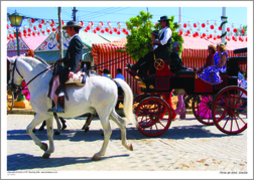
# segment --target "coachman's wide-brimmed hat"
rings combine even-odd
[[[78,29],[83,28],[80,24],[74,21],[69,21],[69,23],[68,21],[66,25],[61,28],[65,30],[69,27],[76,27],[80,28]]]
[[[161,19],[157,21],[160,21],[158,22],[163,21],[169,21],[170,19],[169,20],[167,16],[163,16],[159,18]]]

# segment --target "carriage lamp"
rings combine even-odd
[[[15,13],[14,13],[10,15],[8,15],[9,19],[10,20],[13,27],[16,27],[16,31],[17,47],[17,53],[18,57],[20,55],[19,50],[19,42],[18,38],[19,36],[18,27],[20,27],[22,23],[24,16],[19,15],[16,11],[15,9]]]

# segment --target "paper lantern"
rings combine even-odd
[[[186,22],[185,24],[184,22],[183,27],[186,28],[187,26]]]
[[[42,28],[42,24],[39,24],[38,27],[41,28]]]
[[[190,21],[188,21],[188,25],[190,28],[191,25]]]
[[[41,30],[43,31],[40,33],[45,34],[45,30]]]
[[[246,43],[247,41],[247,36],[245,39]]]
[[[90,26],[88,26],[86,27],[87,31],[90,30]]]
[[[179,29],[182,25],[182,23],[181,22],[177,25],[179,25]]]
[[[221,32],[222,29],[219,25],[218,30],[220,30]]]
[[[32,32],[32,35],[35,36],[36,35],[35,32]]]
[[[27,27],[25,26],[23,26],[24,31]]]
[[[28,32],[25,30],[23,30],[23,33],[26,34]]]
[[[40,32],[38,30],[37,33],[38,37],[40,34]]]
[[[240,25],[240,29],[243,29],[243,27],[241,23]]]
[[[217,35],[217,39],[220,39],[220,35]]]
[[[31,31],[31,29],[29,27],[28,30],[29,34]]]
[[[96,35],[96,30],[95,29],[93,31]]]
[[[194,29],[191,27],[188,29],[191,31]]]
[[[214,29],[214,25],[212,25],[211,24],[210,29]]]
[[[88,30],[86,29],[83,30],[86,32],[88,32]]]
[[[98,27],[96,27],[96,30],[99,31],[101,29]]]
[[[196,28],[197,26],[196,22],[195,24],[194,22],[193,27]]]
[[[117,34],[120,35],[121,34],[120,31],[117,31]]]
[[[41,23],[44,24],[46,22],[42,19],[41,18]]]
[[[55,32],[56,30],[56,28],[52,28],[52,31]]]
[[[231,37],[233,34],[232,30],[230,33]]]
[[[8,33],[11,34],[11,30],[8,30]]]
[[[111,22],[108,22],[107,24],[109,29],[113,29],[112,28]]]
[[[50,33],[50,29],[47,29],[47,33],[49,34]]]
[[[93,22],[91,20],[88,24],[89,27],[90,25],[90,28],[93,24]]]
[[[112,29],[115,31],[113,32],[117,32],[117,28]]]
[[[217,30],[214,30],[215,35],[217,32]]]
[[[245,32],[245,30],[243,29],[241,31],[243,35]]]
[[[180,36],[184,33],[182,31],[179,31],[179,36]]]
[[[49,24],[52,25],[50,24],[54,24],[54,20],[49,20]]]
[[[198,27],[200,24],[199,20],[197,23]]]
[[[186,30],[188,31],[185,33],[190,34],[190,30]]]
[[[113,34],[112,30],[110,30],[109,33],[112,34]]]
[[[105,29],[106,32],[109,32],[109,28],[107,26]]]
[[[30,22],[29,27],[33,27],[33,24],[31,23]]]
[[[217,26],[217,21],[215,19],[214,25]]]
[[[117,24],[117,28],[120,29],[121,27],[121,23],[119,21]]]
[[[9,25],[7,23],[7,29],[9,29]]]
[[[127,30],[125,33],[127,36],[129,34]]]
[[[204,33],[201,35],[204,37],[206,37],[206,34]]]
[[[83,21],[80,21],[79,23],[82,27],[84,23],[83,22]]]
[[[206,32],[209,32],[209,29],[207,27]]]
[[[126,31],[125,27],[124,29],[123,27],[122,32],[125,33]]]
[[[34,23],[36,21],[33,19],[31,19],[31,23]]]
[[[199,28],[198,26],[197,31],[200,31],[200,27]]]
[[[28,18],[27,21],[29,23],[31,23],[31,18]]]
[[[230,28],[228,27],[227,26],[227,31],[230,32]]]
[[[33,28],[35,31],[37,29],[35,25]]]
[[[210,23],[208,19],[206,23],[208,26]]]
[[[99,32],[104,33],[104,30],[103,29]]]
[[[201,27],[204,28],[205,28],[206,24],[205,26],[205,23],[202,23]]]
[[[211,33],[209,36],[209,38],[212,38],[213,37]]]
[[[98,26],[101,28],[103,27],[103,22],[99,22]]]
[[[237,33],[237,29],[235,27],[233,30],[234,33]]]

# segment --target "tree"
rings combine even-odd
[[[151,41],[151,32],[154,30],[160,30],[161,28],[159,24],[157,22],[155,25],[151,22],[151,18],[153,17],[149,12],[147,13],[142,10],[139,14],[139,15],[135,17],[131,17],[129,21],[126,21],[127,29],[132,33],[128,35],[127,34],[127,39],[126,50],[131,56],[134,61],[145,55],[147,53],[152,50]],[[173,42],[178,42],[180,46],[180,50],[179,55],[182,51],[182,47],[183,39],[176,31],[179,26],[178,24],[173,22],[174,20],[174,16],[171,16],[170,21],[170,27],[172,31],[172,38],[171,47],[172,47]],[[171,50],[172,52],[172,48],[170,48]]]

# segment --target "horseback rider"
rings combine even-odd
[[[158,58],[162,59],[166,61],[169,61],[169,51],[170,49],[172,32],[170,28],[169,27],[169,20],[167,16],[163,16],[159,18],[161,19],[159,20],[158,20],[162,29],[159,38],[159,40],[156,40],[151,43],[152,45],[153,46],[158,45],[158,47],[152,51],[151,51],[144,56],[144,57],[139,59],[139,60],[136,64],[132,65],[128,64],[127,67],[128,67],[134,71],[140,70],[141,68],[141,74],[140,72],[138,73],[141,78],[145,78],[147,74],[142,72],[148,72],[145,70],[144,69],[148,67],[149,69],[149,73],[151,74],[155,74],[154,59],[154,53],[156,59]],[[142,62],[142,63],[139,62],[143,61]]]
[[[79,70],[82,57],[82,53],[83,45],[81,39],[78,34],[80,29],[83,28],[77,22],[73,21],[69,21],[62,29],[66,30],[67,33],[71,39],[65,56],[63,59],[59,59],[55,62],[59,65],[57,65],[56,70],[54,74],[54,76],[51,81],[53,81],[52,84],[51,91],[49,91],[49,93],[48,97],[50,97],[54,102],[54,107],[49,109],[48,111],[51,112],[64,113],[64,111],[58,103],[58,96],[61,91],[62,90],[65,83],[68,79],[73,77],[74,73],[75,73]],[[64,62],[64,67],[58,64]]]

